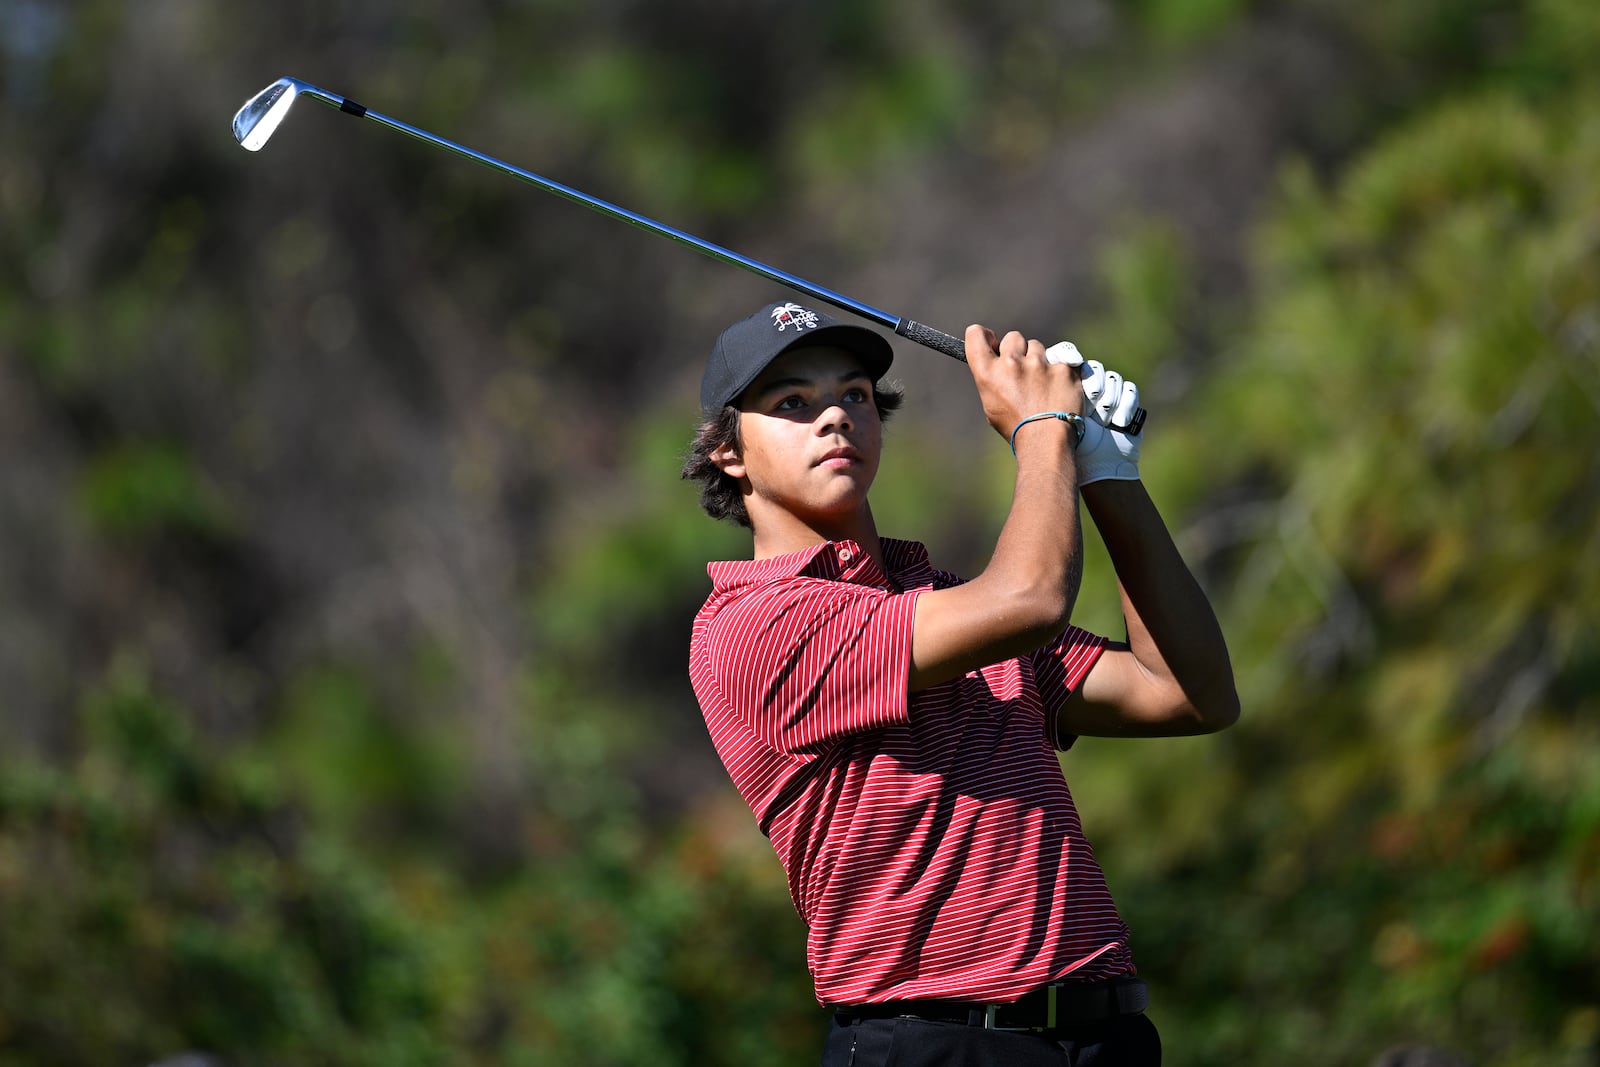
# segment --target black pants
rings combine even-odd
[[[866,1019],[851,1023],[836,1016],[820,1067],[1161,1067],[1161,1045],[1158,1031],[1145,1015],[1139,1014],[1053,1032],[1049,1035],[988,1030],[957,1024],[905,1018]]]

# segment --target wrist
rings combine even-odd
[[[1082,416],[1076,413],[1061,411],[1046,411],[1033,414],[1022,419],[1011,432],[1008,441],[1014,456],[1016,455],[1016,444],[1018,433],[1031,424],[1048,420],[1055,420],[1066,423],[1069,428],[1072,448],[1075,450],[1082,441],[1086,431],[1086,425]]]
[[[1088,423],[1088,430],[1084,444],[1078,451],[1078,475],[1080,487],[1104,481],[1137,481],[1140,477],[1139,466],[1140,438],[1106,427],[1098,421]]]
[[[1080,489],[1117,484],[1135,484],[1140,483],[1141,477],[1137,464],[1123,459],[1112,460],[1108,462],[1103,460],[1083,460],[1078,465]]]

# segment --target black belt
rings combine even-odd
[[[906,1017],[928,1021],[947,1022],[995,1030],[1052,1030],[1142,1013],[1148,1005],[1147,986],[1142,979],[1126,976],[1093,983],[1058,983],[1034,989],[1012,1003],[984,1003],[934,999],[889,1001],[841,1007],[837,1013],[851,1020]]]

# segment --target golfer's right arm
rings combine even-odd
[[[909,685],[913,692],[959,677],[974,669],[1030,652],[1064,628],[1072,612],[1081,576],[1082,546],[1072,424],[1049,417],[1018,426],[1027,417],[1046,412],[1082,413],[1083,393],[1078,368],[1045,362],[1043,344],[1011,331],[1002,340],[984,326],[972,325],[965,334],[966,357],[989,423],[1004,439],[1014,437],[1017,469],[1013,503],[990,562],[981,575],[957,587],[921,593],[915,605]]]

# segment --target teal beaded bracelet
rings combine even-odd
[[[1027,417],[1020,421],[1010,435],[1009,444],[1015,456],[1015,440],[1017,432],[1025,425],[1034,421],[1051,418],[1058,419],[1069,423],[1072,427],[1073,439],[1072,443],[1074,450],[1080,444],[1086,432],[1086,428],[1083,418],[1075,413],[1056,411],[1038,413]]]

